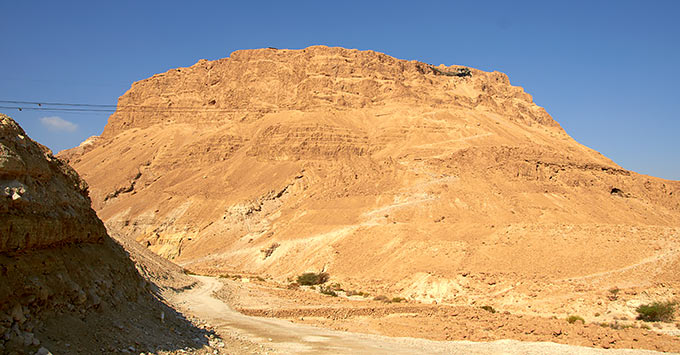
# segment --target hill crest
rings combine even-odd
[[[512,86],[505,74],[498,72],[486,72],[461,66],[435,66],[421,62],[401,60],[378,52],[347,49],[336,47],[315,46],[299,50],[259,49],[234,51],[230,57],[213,61],[201,60],[191,67],[174,69],[134,83],[129,91],[119,99],[119,110],[111,117],[103,136],[112,136],[124,128],[144,127],[170,118],[169,111],[201,110],[191,112],[193,118],[205,121],[228,119],[253,120],[267,113],[290,110],[310,111],[319,110],[343,110],[385,106],[395,102],[434,107],[480,107],[492,110],[512,111],[515,118],[529,124],[558,125],[543,109],[535,105],[531,96],[520,87]],[[468,68],[471,75],[467,77],[453,76],[461,68]]]

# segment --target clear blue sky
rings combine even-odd
[[[238,49],[267,47],[300,48],[318,44],[380,51],[402,59],[415,59],[434,64],[457,64],[507,73],[512,83],[524,87],[576,140],[603,153],[626,169],[680,181],[680,86],[680,1],[315,1],[189,1],[1,1],[0,6],[0,46],[0,100],[75,102],[113,104],[135,81],[172,68],[191,65],[200,59],[219,59]],[[88,136],[100,134],[108,118],[106,114],[60,114],[0,109],[19,121],[31,137],[57,151],[77,145]]]

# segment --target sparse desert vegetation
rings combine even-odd
[[[608,296],[607,296],[610,301],[615,301],[618,299],[618,295],[620,291],[621,290],[617,287],[616,287],[609,289],[608,294]]]
[[[481,306],[480,308],[491,313],[496,313],[496,311],[492,306],[486,305],[485,306]]]
[[[677,307],[677,303],[673,301],[665,301],[661,302],[655,302],[648,304],[641,305],[635,309],[638,314],[637,319],[642,320],[648,322],[669,322],[673,320],[675,311]]]
[[[316,273],[310,272],[306,272],[308,273],[304,273],[297,277],[297,284],[305,286],[310,286],[322,284],[328,281],[330,277],[328,273],[322,272]]]
[[[576,315],[571,315],[566,318],[566,321],[571,324],[578,322],[585,323],[585,319],[580,316]]]
[[[319,286],[319,292],[323,294],[328,295],[334,297],[338,297],[338,296],[337,292],[330,287]]]
[[[391,302],[390,298],[384,295],[378,295],[373,298],[374,301],[378,301],[386,303],[390,303]]]

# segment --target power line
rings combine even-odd
[[[55,102],[29,101],[15,100],[0,100],[0,104],[7,104],[0,106],[0,109],[9,109],[21,111],[27,110],[28,111],[65,112],[113,113],[114,111],[121,112],[151,112],[156,113],[160,112],[175,113],[209,112],[216,113],[235,113],[249,111],[256,111],[258,110],[236,109],[226,109],[203,107],[184,107],[180,106],[176,107],[164,106],[136,105],[111,105],[99,104],[77,103]]]
[[[59,108],[37,107],[30,107],[8,106],[0,106],[0,109],[15,109],[21,111],[27,110],[28,111],[37,111],[60,112],[114,112],[116,109],[91,109],[85,108],[81,109],[75,108]]]
[[[39,106],[31,108],[30,109],[45,109],[50,108],[47,106],[74,107],[99,108],[120,109],[134,109],[165,110],[209,110],[224,111],[225,109],[199,107],[197,106],[192,107],[184,106],[161,106],[139,105],[110,105],[98,104],[76,103],[51,102],[29,101],[5,100],[0,100],[0,104],[31,105]],[[21,106],[21,108],[29,109],[30,108],[28,107]],[[230,111],[239,111],[231,109]]]
[[[0,106],[0,109],[13,109],[21,111],[42,111],[65,112],[106,112],[110,113],[117,112],[156,112],[179,113],[204,112],[223,113],[230,113],[252,111],[256,110],[248,110],[240,109],[242,110],[226,109],[214,109],[195,107],[197,108],[174,108],[152,107],[120,107],[117,109],[112,108],[110,109],[82,108],[64,108],[42,107],[31,107],[9,106]]]
[[[89,104],[79,103],[60,103],[48,102],[26,101],[2,100],[0,100],[0,103],[7,104],[16,104],[27,105],[25,104],[34,105],[38,105],[39,107],[43,105],[48,106],[68,106],[89,107],[107,107],[114,108],[117,106],[115,105]]]

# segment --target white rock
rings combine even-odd
[[[53,355],[49,350],[44,347],[42,347],[33,355]]]

